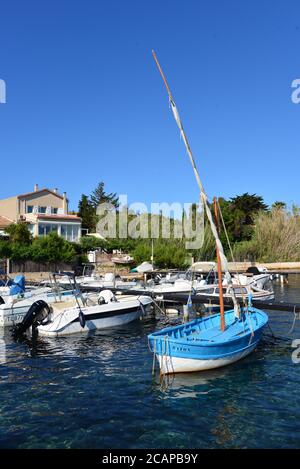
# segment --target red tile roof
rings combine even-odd
[[[7,218],[0,215],[0,229],[4,229],[5,228],[11,224],[13,223],[13,221]]]
[[[54,191],[47,188],[42,188],[44,189],[39,189],[39,190],[26,193],[22,194],[17,196],[17,198],[21,198],[36,194],[43,192],[48,192],[60,198],[61,199],[63,199],[63,196],[55,192]]]
[[[66,221],[70,220],[81,221],[81,218],[75,215],[67,214],[62,215],[56,214],[38,214],[37,217],[39,219],[51,219],[66,220]]]

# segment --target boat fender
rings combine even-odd
[[[80,309],[79,316],[79,321],[82,328],[84,328],[86,323],[86,319],[84,314]]]
[[[4,299],[0,296],[0,305],[5,303]]]

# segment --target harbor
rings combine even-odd
[[[182,317],[159,316],[108,331],[97,331],[87,338],[82,335],[56,339],[38,337],[37,341],[14,342],[7,330],[2,334],[0,351],[2,376],[1,393],[1,447],[28,448],[139,448],[152,447],[161,448],[186,447],[209,448],[234,448],[238,447],[269,448],[284,447],[296,449],[299,445],[299,377],[298,366],[292,362],[292,341],[299,336],[300,328],[297,320],[293,332],[288,334],[292,326],[294,317],[293,313],[280,314],[268,310],[272,330],[275,335],[289,337],[289,341],[275,341],[269,331],[256,352],[229,367],[193,374],[173,375],[161,382],[159,374],[152,375],[152,356],[149,352],[147,336],[150,332],[181,322]],[[293,276],[288,285],[274,284],[276,300],[290,303],[299,303],[300,276]]]
[[[40,464],[115,464],[132,468],[147,464],[203,464],[211,464],[216,453],[233,462],[232,453],[241,461],[239,450],[248,450],[258,460],[255,450],[300,450],[300,201],[298,188],[299,160],[299,124],[300,82],[290,44],[299,42],[299,28],[295,22],[300,7],[292,0],[288,9],[283,1],[242,3],[237,0],[191,1],[186,4],[153,2],[64,2],[30,0],[3,6],[0,39],[5,44],[0,63],[1,181],[0,190],[0,454],[3,463]],[[203,450],[236,450],[222,453]]]

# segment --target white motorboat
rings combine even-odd
[[[270,274],[264,273],[266,274],[258,274],[250,276],[248,275],[241,274],[237,274],[233,275],[233,277],[238,284],[242,286],[247,286],[247,285],[255,287],[261,290],[268,290],[271,288],[270,285],[271,278]],[[223,286],[227,283],[223,281]]]
[[[116,296],[109,290],[104,290],[98,295],[84,297],[80,294],[76,295],[68,301],[48,303],[44,301],[39,301],[33,304],[22,322],[15,330],[16,335],[22,334],[32,327],[36,328],[38,334],[51,337],[62,336],[78,333],[86,333],[98,329],[104,329],[127,324],[145,315],[152,302],[151,297],[134,295],[124,296]]]
[[[160,296],[164,294],[175,293],[194,293],[203,288],[206,284],[206,280],[194,280],[180,279],[180,278],[171,283],[166,282],[161,284],[155,285],[153,280],[148,281],[146,285],[142,287],[143,286],[137,286],[132,289],[136,291],[138,290],[141,291],[147,291]]]
[[[107,289],[111,288],[126,289],[135,288],[137,284],[136,285],[136,281],[123,281],[121,277],[117,276],[113,273],[106,273],[103,277],[92,279],[93,278],[87,279],[81,282],[80,285],[83,289],[87,287],[95,289],[95,290],[100,289]],[[77,277],[76,280],[77,282]]]
[[[223,286],[223,298],[232,298],[231,290],[233,289],[236,300],[243,300],[247,303],[250,297],[254,300],[266,301],[270,301],[274,299],[274,292],[266,290],[259,289],[252,285],[247,284],[243,286],[238,284]],[[197,296],[202,296],[210,298],[219,298],[220,294],[219,285],[207,285],[202,287],[202,289],[197,291]],[[204,307],[211,309],[219,309],[219,305],[217,304],[204,303]]]
[[[9,327],[21,323],[30,308],[32,304],[40,300],[45,300],[48,304],[57,301],[64,302],[69,300],[73,295],[73,290],[68,290],[64,291],[62,290],[52,291],[51,288],[46,287],[42,288],[37,288],[29,294],[25,294],[22,296],[11,296],[3,297],[0,303],[0,327]]]

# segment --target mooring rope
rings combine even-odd
[[[155,363],[156,357],[156,339],[154,338],[153,356],[152,371],[152,375],[156,374],[155,373],[155,365],[156,361]]]
[[[296,306],[294,306],[294,310],[293,315],[294,313],[294,318],[292,326],[290,330],[289,330],[287,334],[291,334],[294,330],[295,324],[297,319],[299,319],[298,317],[299,313],[296,312]]]

